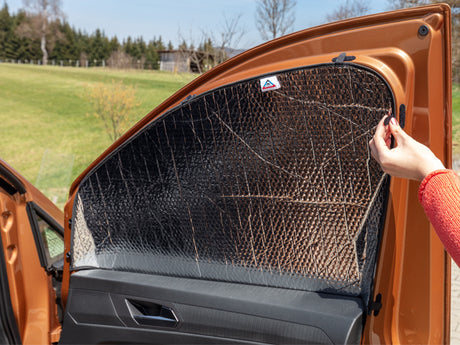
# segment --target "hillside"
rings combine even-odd
[[[126,129],[130,127],[160,103],[194,78],[193,74],[177,74],[155,71],[138,71],[134,70],[124,71],[96,68],[80,68],[6,64],[0,64],[0,109],[1,129],[0,156],[61,206],[67,197],[68,186],[89,164],[111,144],[108,136],[104,130],[100,119],[86,115],[93,110],[84,97],[86,86],[99,82],[122,81],[137,88],[136,99],[141,105],[136,108]]]

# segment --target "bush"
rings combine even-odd
[[[125,127],[132,109],[140,105],[140,103],[137,103],[135,98],[136,92],[136,88],[130,85],[128,86],[124,85],[122,81],[116,82],[113,79],[110,84],[98,83],[87,88],[87,97],[94,107],[94,113],[88,114],[102,119],[106,131],[112,141],[116,140],[123,134],[126,129]]]

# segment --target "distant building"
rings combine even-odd
[[[226,49],[223,54],[207,53],[201,51],[191,50],[162,50],[158,51],[160,58],[160,70],[178,73],[188,72],[199,73],[205,72],[227,58],[230,58],[244,51],[242,50],[238,50]]]
[[[177,50],[159,50],[160,58],[160,70],[165,71],[177,72],[181,73],[186,72],[192,72],[191,65],[191,55],[185,51]]]

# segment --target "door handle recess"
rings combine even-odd
[[[132,317],[136,323],[140,325],[162,327],[176,327],[179,322],[174,312],[171,308],[154,303],[146,301],[138,301],[130,300],[126,299],[126,303]]]

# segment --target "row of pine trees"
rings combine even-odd
[[[134,39],[130,37],[120,43],[116,36],[109,39],[100,29],[91,34],[72,28],[68,23],[57,20],[49,25],[54,26],[47,38],[47,48],[49,53],[48,64],[78,65],[97,66],[105,65],[113,67],[123,68],[136,67],[134,68],[159,69],[159,50],[173,49],[172,43],[164,44],[161,37],[145,42],[142,37]],[[0,12],[0,61],[12,61],[25,63],[32,62],[40,64],[43,54],[40,48],[40,40],[28,37],[21,32],[21,24],[28,19],[26,13],[21,10],[16,14],[11,14],[6,2]]]

